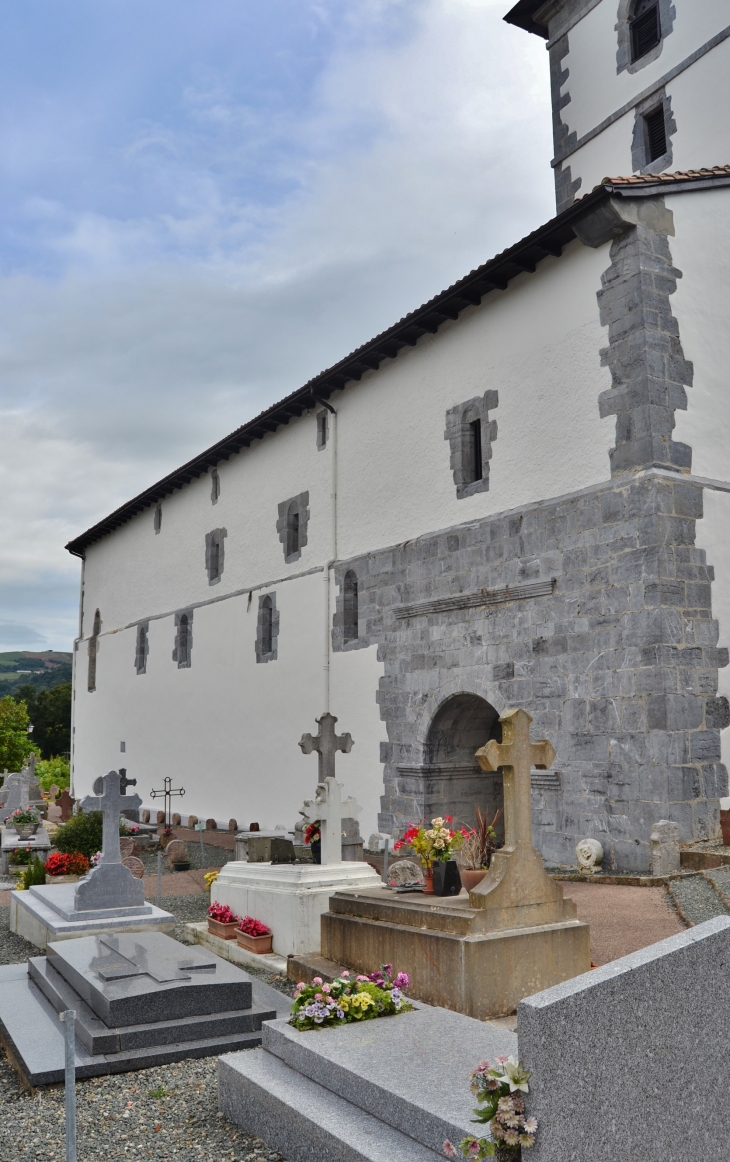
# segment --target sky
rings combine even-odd
[[[77,632],[79,561],[64,550],[65,543],[134,495],[553,215],[548,61],[544,41],[502,22],[510,0],[68,0],[0,0],[0,650],[70,650]]]

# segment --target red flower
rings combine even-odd
[[[211,919],[220,923],[224,924],[237,922],[240,918],[234,914],[228,905],[224,905],[217,903],[212,903],[207,910]]]
[[[271,934],[271,929],[261,922],[250,916],[243,917],[238,926],[240,931],[250,936],[254,937],[267,936]]]
[[[449,823],[453,822],[453,817],[447,815],[443,817],[445,822],[449,822]]]

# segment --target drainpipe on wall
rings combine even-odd
[[[337,413],[333,406],[326,400],[317,399],[317,402],[327,409],[331,416],[330,430],[331,460],[330,516],[331,520],[330,557],[324,568],[324,713],[330,713],[330,672],[331,638],[330,632],[331,618],[330,572],[337,559]]]
[[[73,644],[72,671],[72,692],[70,738],[70,786],[69,793],[74,796],[74,775],[75,727],[75,705],[77,682],[77,664],[80,645],[83,638],[83,616],[85,572],[85,557],[81,557],[81,575],[79,605],[79,614],[78,635]]]

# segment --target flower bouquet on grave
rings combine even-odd
[[[434,892],[434,866],[438,864],[446,864],[454,859],[455,854],[460,848],[468,834],[466,830],[453,830],[445,825],[454,822],[451,816],[433,818],[429,829],[422,823],[418,825],[410,824],[404,833],[403,837],[394,844],[395,851],[408,847],[419,857],[423,868],[425,885],[424,891],[429,894]]]
[[[313,861],[316,865],[321,863],[321,825],[319,819],[308,824],[304,831],[304,843],[310,846]]]
[[[15,829],[21,839],[27,839],[37,831],[40,824],[40,817],[37,812],[29,808],[19,808],[13,812],[7,821],[9,825]]]
[[[48,858],[45,864],[46,879],[56,883],[65,882],[71,882],[77,880],[88,872],[90,868],[90,860],[80,852],[69,853],[53,852]]]
[[[471,1090],[476,1094],[478,1103],[473,1120],[490,1126],[491,1139],[466,1136],[456,1147],[449,1141],[444,1142],[444,1154],[452,1159],[461,1155],[467,1158],[482,1159],[495,1156],[503,1162],[518,1162],[522,1148],[533,1147],[538,1126],[535,1118],[526,1118],[523,1094],[529,1092],[528,1082],[530,1075],[513,1057],[500,1056],[494,1063],[483,1061],[472,1073]]]
[[[409,976],[404,972],[392,977],[393,966],[388,964],[369,976],[359,975],[353,980],[349,971],[345,970],[332,983],[325,983],[321,977],[314,977],[311,986],[302,981],[297,984],[289,1023],[301,1031],[342,1025],[410,1011],[414,1008],[405,997],[403,991],[409,984]]]
[[[271,952],[273,938],[271,929],[261,922],[250,916],[245,916],[240,922],[236,931],[236,938],[239,946],[257,954],[265,954]]]
[[[221,937],[226,940],[236,940],[236,932],[240,919],[228,906],[215,902],[208,906],[208,933]]]

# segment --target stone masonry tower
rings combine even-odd
[[[730,162],[730,124],[723,114],[730,100],[730,11],[725,0],[547,0],[520,0],[504,18],[509,22],[546,39],[550,58],[557,210],[561,211],[609,176],[695,170]]]

